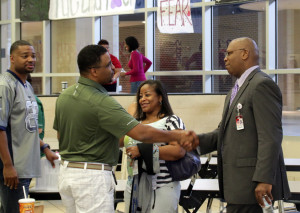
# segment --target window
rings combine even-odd
[[[92,44],[92,40],[93,36],[92,34],[93,22],[92,18],[79,18],[77,19],[73,19],[52,21],[52,37],[51,48],[52,56],[51,67],[52,73],[56,73],[65,74],[65,77],[55,77],[51,78],[51,82],[52,94],[60,93],[61,89],[61,82],[68,81],[68,87],[76,83],[79,72],[77,64],[77,56],[80,50],[87,45]]]
[[[23,22],[21,25],[21,30],[22,34],[21,35],[21,39],[25,40],[32,44],[35,50],[36,54],[36,62],[35,73],[39,73],[43,72],[43,38],[42,40],[43,34],[43,26],[42,22]]]
[[[1,20],[7,20],[11,19],[11,4],[9,0],[4,1],[2,0],[1,1]]]
[[[127,71],[129,71],[128,63],[130,59],[130,54],[129,52],[125,50],[125,39],[130,36],[134,36],[138,41],[139,42],[139,46],[138,50],[144,55],[145,55],[145,24],[144,13],[137,13],[139,14],[127,15],[120,15],[119,18],[119,60],[123,68]],[[122,92],[130,93],[130,81],[129,83],[130,75],[123,77],[119,77],[119,83],[122,87]]]
[[[141,53],[151,58],[153,65],[147,74],[149,78],[159,79],[165,84],[170,93],[227,93],[236,81],[227,72],[224,65],[224,54],[229,43],[232,39],[243,36],[251,37],[256,41],[260,50],[260,66],[267,74],[280,74],[277,80],[282,89],[288,84],[295,85],[296,78],[291,78],[287,75],[297,75],[300,64],[299,28],[296,21],[300,19],[300,2],[296,0],[275,0],[277,7],[271,7],[275,1],[256,1],[215,6],[213,1],[191,0],[192,19],[195,33],[189,34],[164,34],[159,32],[156,23],[156,17],[157,1],[136,0],[135,14],[119,15],[114,16],[113,24],[106,24],[104,28],[101,21],[101,30],[97,31],[100,24],[96,20],[100,17],[90,18],[80,18],[54,21],[34,22],[21,22],[21,27],[18,31],[18,11],[13,18],[10,13],[10,0],[1,2],[1,71],[6,70],[9,65],[9,49],[12,37],[11,32],[16,33],[20,32],[21,38],[31,41],[40,54],[48,50],[52,56],[46,59],[41,55],[37,62],[37,67],[33,77],[42,79],[38,81],[42,84],[38,90],[45,94],[59,93],[61,89],[61,82],[67,80],[69,87],[77,81],[79,74],[77,64],[77,55],[81,48],[88,44],[96,43],[100,38],[109,39],[111,47],[110,51],[119,58],[124,69],[128,70],[128,63],[130,55],[124,48],[124,39],[128,36],[134,36],[139,40]],[[273,24],[270,13],[275,13],[274,17],[278,20],[277,25],[278,35],[274,35],[274,42],[265,38],[272,33],[269,28]],[[130,89],[129,76],[119,79],[119,84],[122,88],[122,93],[128,93]],[[272,53],[277,60],[270,62],[270,50],[266,48],[278,43]],[[285,109],[294,110],[298,107],[290,105],[288,101]],[[16,11],[20,9],[20,0],[15,0]],[[13,26],[5,20],[14,19]],[[51,26],[51,30],[45,31],[45,25]],[[286,70],[284,74],[276,68]],[[284,100],[288,92],[283,91]],[[154,15],[154,19],[145,18]],[[204,18],[205,26],[201,26]],[[19,39],[14,34],[14,40]],[[292,98],[297,99],[296,93]],[[46,46],[48,41],[51,46]],[[103,20],[107,17],[101,17]]]
[[[9,24],[2,24],[0,30],[1,28],[1,62],[0,66],[1,70],[2,73],[6,71],[9,68],[10,64],[10,55],[11,37],[11,25]]]
[[[155,72],[176,71],[187,71],[191,70],[198,71],[202,71],[203,67],[202,66],[202,13],[201,8],[192,8],[192,20],[194,29],[194,33],[184,34],[169,34],[161,33],[157,27],[156,18],[155,21],[155,68]],[[156,79],[162,81],[166,87],[168,92],[173,93],[202,93],[203,90],[202,85],[202,76],[193,75],[193,76],[179,74],[169,72],[169,76],[156,76]]]
[[[260,60],[260,66],[263,70],[266,66],[266,62],[265,53],[266,49],[265,45],[266,41],[265,39],[266,35],[265,30],[265,12],[262,6],[266,3],[263,4],[255,2],[256,4],[251,3],[241,4],[234,4],[218,6],[213,7],[213,49],[212,53],[213,57],[213,70],[225,70],[225,64],[224,60],[227,47],[229,45],[230,41],[238,37],[249,37],[255,40],[259,48]],[[235,81],[231,76],[213,76],[213,81],[212,81],[214,93],[223,92],[228,92],[232,87]]]
[[[21,35],[21,39],[25,40],[32,44],[35,50],[36,54],[36,64],[35,68],[34,73],[40,73],[44,72],[43,69],[43,38],[43,34],[42,36],[43,30],[43,23],[41,22],[25,22],[21,23],[21,30],[22,34]],[[40,77],[32,77],[32,86],[36,95],[38,95],[42,94],[42,78]]]
[[[77,60],[77,55],[82,48],[87,45],[91,44],[92,38],[92,18],[81,18],[79,19],[72,19],[64,20],[52,21],[52,49],[51,47],[52,53],[52,73],[78,73]]]
[[[278,3],[278,68],[282,69],[286,68],[291,69],[296,68],[300,68],[300,40],[299,42],[300,27],[299,23],[300,17],[300,1],[296,0],[289,0],[288,2],[284,0],[279,0]]]
[[[300,44],[299,40],[300,30],[299,22],[300,18],[300,1],[294,0],[282,1],[284,0],[278,0],[278,50],[277,63],[279,69],[285,69],[287,73],[291,70],[299,68],[298,69],[300,73]],[[278,83],[280,87],[282,93],[283,99],[283,127],[284,135],[291,136],[300,136],[298,129],[299,129],[300,119],[300,74],[280,74],[278,76]]]
[[[300,136],[299,132],[300,118],[300,74],[279,74],[278,77],[279,86],[281,90],[283,99],[283,127],[284,135],[293,136]]]
[[[191,4],[192,3],[202,2],[202,0],[190,0]],[[157,1],[156,0],[154,1],[155,3],[156,8],[158,5],[157,6]],[[138,1],[139,0],[137,0],[137,1]]]
[[[62,91],[64,87],[63,85],[66,81],[66,87],[70,86],[76,83],[77,83],[79,77],[67,76],[63,76],[65,77],[51,77],[50,80],[51,84],[51,88],[52,94],[60,94]]]
[[[195,33],[181,34],[169,34],[161,33],[157,27],[156,18],[155,21],[155,71],[170,71],[193,70],[202,70],[202,23],[201,8],[193,8],[192,11],[192,18],[194,30]]]
[[[31,84],[33,88],[35,95],[42,95],[42,78],[40,77],[32,77],[32,81]]]

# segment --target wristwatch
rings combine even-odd
[[[45,148],[49,148],[50,150],[50,148],[49,144],[46,143],[40,147],[41,152],[45,152],[44,151]]]

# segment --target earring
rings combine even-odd
[[[162,101],[159,101],[160,105],[162,105]]]

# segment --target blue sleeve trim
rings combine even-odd
[[[5,131],[6,131],[6,127],[0,126],[0,130]]]
[[[11,70],[7,70],[7,72],[8,72],[16,78],[21,84],[21,86],[22,84],[24,88],[26,86],[26,84],[24,84],[22,80],[13,72]]]

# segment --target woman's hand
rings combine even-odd
[[[186,150],[179,145],[175,140],[174,142],[171,142],[167,144],[169,145],[161,146],[159,148],[159,158],[162,160],[175,161],[180,159],[185,156],[186,152]]]
[[[140,157],[141,155],[137,146],[130,146],[132,147],[128,147],[126,150],[127,155],[132,159],[134,159]]]

